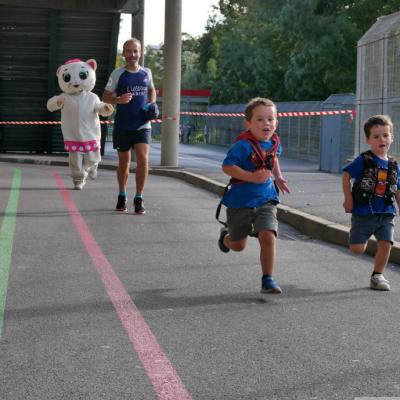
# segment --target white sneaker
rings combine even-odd
[[[389,281],[384,278],[383,274],[375,274],[375,275],[371,277],[370,284],[370,288],[372,289],[385,291],[389,291],[390,289]]]
[[[97,169],[95,170],[90,170],[88,174],[90,179],[95,180],[97,177]]]
[[[85,182],[74,182],[74,189],[77,190],[82,190],[85,184]]]

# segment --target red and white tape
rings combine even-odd
[[[57,125],[61,124],[61,121],[0,121],[0,125]]]
[[[337,115],[350,114],[350,121],[352,121],[355,115],[355,110],[333,110],[329,111],[308,111],[296,112],[298,111],[290,112],[278,112],[278,117],[295,117],[318,116],[330,116]],[[204,112],[193,112],[181,112],[180,115],[200,116],[223,117],[244,117],[244,113],[226,113]],[[0,121],[0,125],[57,125],[61,124],[61,121]],[[156,119],[151,121],[154,123],[162,123],[163,120],[177,120],[177,117],[167,116],[163,116],[162,119]],[[115,121],[107,120],[102,120],[101,123],[104,124],[113,124]]]
[[[355,115],[355,110],[333,110],[331,111],[312,111],[296,112],[298,111],[290,112],[278,112],[278,117],[292,117],[313,116],[320,116],[337,115],[348,114]],[[181,112],[182,115],[210,116],[227,117],[244,117],[244,113],[223,113],[201,112]]]
[[[0,125],[61,125],[61,121],[0,121]],[[102,124],[112,124],[115,122],[111,120],[103,120],[99,122]],[[152,122],[157,123],[161,123],[162,121],[161,119],[157,119],[152,121]]]

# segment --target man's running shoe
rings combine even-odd
[[[127,205],[126,207],[127,201],[127,200],[126,196],[122,195],[118,195],[118,199],[116,207],[116,211],[125,212],[127,211]]]
[[[389,281],[385,279],[383,275],[381,274],[376,274],[372,276],[370,282],[370,288],[372,289],[385,291],[389,291],[390,289]]]
[[[224,237],[228,234],[228,230],[227,229],[223,227],[220,231],[220,235],[218,240],[218,244],[219,248],[222,252],[226,253],[230,251],[230,249],[224,245]]]
[[[133,202],[134,208],[134,209],[135,214],[145,214],[146,211],[145,211],[143,198],[139,197],[135,197]]]
[[[283,292],[275,280],[270,276],[263,276],[262,279],[262,285],[260,293],[265,294],[279,294]]]

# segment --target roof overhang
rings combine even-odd
[[[34,7],[55,9],[83,11],[102,12],[137,13],[139,9],[139,0],[31,0],[28,2],[25,0],[0,0],[0,5],[27,7]]]

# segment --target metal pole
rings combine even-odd
[[[138,0],[138,7],[136,12],[132,14],[132,18],[131,33],[132,37],[139,39],[142,45],[141,48],[141,54],[140,65],[143,66],[144,64],[144,27],[145,5],[145,0]]]
[[[137,0],[138,7],[134,13],[132,13],[131,33],[131,37],[139,39],[141,43],[141,57],[138,63],[142,66],[144,66],[144,27],[145,5],[145,0]],[[136,153],[132,148],[131,153],[131,159],[132,163],[136,163]]]
[[[164,66],[163,89],[163,105],[162,107],[163,117],[161,137],[161,166],[178,167],[179,139],[180,107],[181,64],[181,30],[182,8],[182,0],[165,0],[165,22],[164,45]]]

